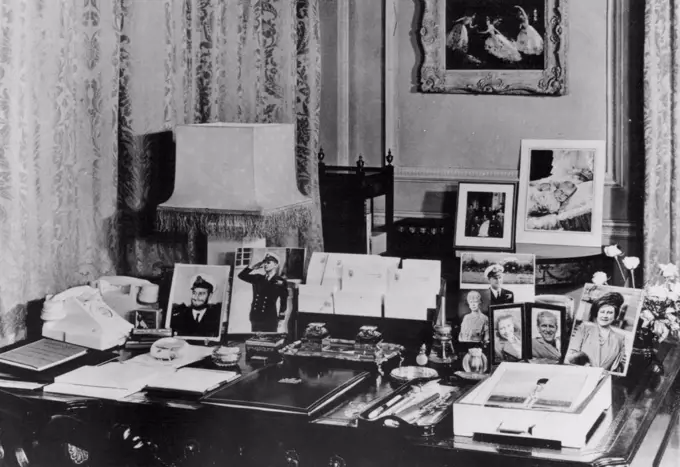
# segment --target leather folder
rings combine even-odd
[[[370,373],[358,369],[336,368],[308,368],[284,365],[270,365],[257,370],[203,398],[202,402],[210,404],[254,410],[275,412],[306,416],[312,416],[331,403],[340,399],[346,392],[368,380]]]

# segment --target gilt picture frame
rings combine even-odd
[[[483,94],[557,96],[567,95],[567,46],[568,0],[518,0],[511,2],[500,2],[493,0],[423,0],[424,6],[420,34],[423,57],[420,69],[420,91],[430,93]]]

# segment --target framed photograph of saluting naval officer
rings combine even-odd
[[[296,285],[302,282],[304,267],[305,249],[299,248],[239,248],[236,253],[234,268],[233,290],[227,325],[227,334],[274,333],[286,332],[293,307],[294,292]]]
[[[219,341],[222,333],[222,325],[226,317],[230,289],[229,284],[231,266],[175,264],[167,313],[165,319],[165,328],[172,328],[176,335],[186,339]]]

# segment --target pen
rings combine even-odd
[[[373,419],[377,417],[384,411],[389,408],[395,404],[404,397],[401,394],[396,396],[385,404],[383,406],[379,407],[371,412],[368,416],[369,419]]]
[[[397,416],[405,420],[412,415],[417,413],[421,408],[439,399],[440,396],[438,392],[425,397],[419,401],[407,406],[395,414]]]

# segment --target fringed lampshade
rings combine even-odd
[[[158,206],[157,221],[159,229],[165,231],[188,232],[196,229],[210,236],[226,238],[269,238],[289,232],[291,228],[302,228],[310,223],[312,203],[311,199],[302,195],[297,187],[295,153],[295,130],[293,124],[261,124],[209,123],[202,124],[179,125],[176,129],[176,172],[174,192],[168,201]]]

